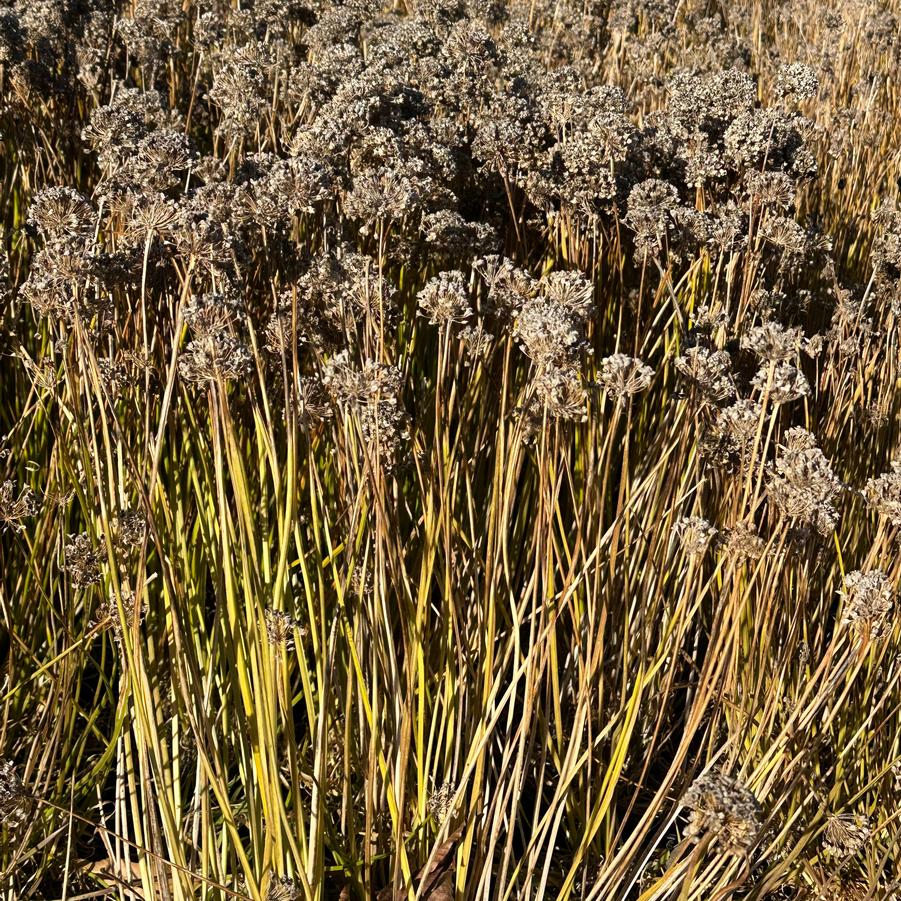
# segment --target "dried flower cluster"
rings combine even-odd
[[[682,798],[682,804],[690,810],[689,833],[699,839],[705,836],[712,836],[723,849],[732,853],[746,853],[755,845],[762,826],[762,811],[759,803],[751,791],[737,780],[720,773],[711,772],[698,777]]]

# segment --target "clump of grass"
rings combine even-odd
[[[899,889],[899,480],[898,335],[901,294],[899,7],[893,2],[689,2],[336,4],[327,1],[9,0],[0,11],[0,181],[2,185],[0,461],[0,697],[0,893],[4,898],[317,899],[542,898],[625,901],[892,897]]]

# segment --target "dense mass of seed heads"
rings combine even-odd
[[[318,571],[355,559],[339,630],[358,637],[380,620],[399,645],[374,648],[353,673],[388,711],[409,707],[400,679],[372,676],[421,641],[406,606],[443,612],[448,598],[465,598],[470,616],[443,623],[472,682],[483,680],[470,631],[486,629],[480,598],[502,596],[519,667],[523,601],[539,581],[518,558],[544,551],[535,573],[583,572],[578,591],[545,594],[572,616],[573,646],[554,658],[550,695],[588,717],[595,689],[559,699],[559,678],[584,665],[589,649],[597,605],[625,596],[626,641],[645,615],[631,593],[642,570],[650,595],[685,569],[717,584],[738,571],[742,592],[799,601],[785,638],[842,642],[849,633],[881,654],[896,634],[895,568],[862,570],[868,539],[896,541],[901,521],[901,464],[893,456],[898,321],[901,316],[901,230],[891,80],[901,61],[897,8],[859,0],[830,11],[811,3],[745,5],[637,0],[592,3],[453,0],[421,5],[289,0],[199,4],[189,0],[0,1],[0,131],[10,200],[0,250],[0,297],[29,390],[25,411],[38,435],[76,419],[78,378],[103,390],[79,428],[82,454],[62,452],[69,492],[45,493],[14,430],[0,497],[0,524],[36,558],[51,554],[53,588],[76,595],[75,613],[44,631],[69,633],[82,612],[123,651],[125,631],[159,641],[148,659],[179,646],[184,633],[166,631],[192,600],[159,542],[179,534],[178,548],[247,527],[225,513],[258,473],[246,472],[189,523],[171,516],[181,502],[157,485],[190,458],[202,471],[258,442],[282,485],[327,493],[340,526],[320,568],[311,532],[324,510],[278,512],[299,553],[279,547],[278,579],[301,567],[306,588],[322,602]],[[465,513],[435,509],[471,481],[513,424],[503,461],[586,491],[571,505],[554,494],[554,515],[516,549],[484,527],[503,549],[502,583],[489,585],[485,548],[463,538]],[[685,793],[689,834],[742,854],[754,849],[764,817],[756,797],[736,779],[708,773]],[[355,561],[366,540],[354,516],[401,530],[410,556],[440,520],[454,536],[416,590],[395,560]],[[160,401],[190,433],[207,404],[217,424],[203,439],[144,435],[144,462],[126,440],[104,461],[97,436],[116,432],[110,410],[141,420]],[[254,606],[255,627],[286,672],[298,638],[327,629],[266,599]],[[822,847],[843,861],[863,851],[874,833],[866,816],[829,816]],[[741,678],[729,672],[719,725],[740,754],[751,722]],[[410,821],[386,826],[366,808],[365,891],[372,889],[372,859],[394,856]],[[535,806],[549,793],[539,774],[562,754],[528,740],[514,766]],[[330,867],[359,874],[355,836],[341,836],[357,775],[340,788],[346,804],[328,836]],[[689,662],[668,684],[690,685],[707,674],[705,620],[668,659]],[[7,760],[0,762],[0,814],[6,826],[22,826],[28,796]],[[670,788],[656,765],[632,773],[640,790],[624,804],[657,813]],[[578,870],[601,855],[577,822],[550,842]],[[765,658],[754,637],[722,652],[722,660],[761,666],[758,687],[790,665]],[[415,806],[415,837],[426,813],[444,825],[462,768]],[[536,491],[519,469],[502,492],[505,505],[523,502],[514,533],[535,519]],[[305,437],[302,479],[282,477],[278,452],[296,422]],[[642,741],[682,730],[685,698],[670,711],[640,715]],[[449,657],[421,654],[416,699],[434,698]],[[617,569],[636,546],[665,545],[669,569]],[[821,576],[788,563],[788,549],[821,561],[845,540],[851,551]],[[586,563],[569,550],[569,534],[599,524],[604,537]],[[270,901],[303,896],[293,879],[257,873]],[[871,168],[846,191],[859,215],[843,219],[845,170],[864,157]],[[590,783],[608,765],[606,726],[592,738]],[[226,606],[218,596],[186,628],[204,635]],[[538,837],[541,828],[497,808],[491,822]],[[61,538],[31,545],[31,530],[58,513]],[[247,593],[271,592],[274,565],[265,559],[255,580]],[[149,556],[165,600],[136,583]],[[448,478],[437,463],[462,449],[467,469]],[[129,475],[115,491],[95,480],[105,466]],[[487,384],[468,420],[452,404]],[[484,890],[499,868],[491,860],[467,891]],[[804,621],[803,602],[829,597],[815,622]],[[365,797],[388,793],[382,761]],[[663,534],[636,523],[652,502]],[[544,636],[551,627],[533,611],[527,625]],[[141,497],[128,481],[152,473]],[[678,478],[664,465],[684,449]],[[334,651],[313,668],[330,677]],[[703,619],[730,622],[698,601]],[[248,560],[262,552],[241,532]],[[305,670],[304,703],[315,705]],[[74,492],[81,513],[64,512]]]

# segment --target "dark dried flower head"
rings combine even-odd
[[[462,272],[454,270],[442,272],[431,280],[417,294],[417,303],[422,314],[428,316],[431,324],[443,324],[463,323],[470,319],[473,313],[469,299],[466,281]]]
[[[549,366],[538,371],[532,383],[532,387],[541,403],[554,418],[583,421],[587,419],[586,405],[587,401],[587,393],[582,384],[581,376],[575,367],[561,367]]]
[[[598,384],[606,391],[621,401],[647,389],[653,378],[654,370],[637,359],[621,353],[617,353],[601,360]]]
[[[35,493],[28,487],[17,493],[15,482],[7,479],[0,487],[0,522],[5,526],[21,530],[24,526],[21,520],[37,515],[41,508],[41,502]]]
[[[783,98],[790,96],[797,100],[803,100],[815,97],[819,87],[819,80],[814,70],[808,65],[797,62],[781,66],[776,79],[775,91],[776,97]]]
[[[726,531],[722,545],[723,550],[728,556],[740,561],[744,560],[753,561],[762,557],[766,546],[763,538],[758,535],[756,528],[752,522],[739,522],[736,526]]]
[[[774,320],[769,320],[751,328],[741,337],[741,347],[752,352],[765,362],[774,363],[784,362],[796,357],[801,346],[802,342],[801,330],[796,328],[787,328]]]
[[[27,224],[38,230],[47,242],[90,237],[95,226],[93,209],[84,196],[73,189],[65,187],[50,187],[42,190],[36,194],[29,208]]]
[[[435,817],[439,824],[443,824],[451,810],[451,806],[455,792],[456,786],[453,781],[447,780],[431,793],[428,800],[427,805],[428,812]]]
[[[65,545],[65,567],[72,580],[73,588],[80,589],[99,583],[102,579],[101,566],[104,556],[100,551],[95,549],[87,533],[81,533],[69,538]]]
[[[877,569],[869,572],[853,571],[846,574],[843,591],[839,592],[844,602],[841,624],[849,626],[873,639],[881,638],[892,630],[895,602],[895,594],[893,586],[887,575]]]
[[[299,901],[303,896],[301,886],[296,883],[287,876],[277,877],[274,874],[270,876],[270,881],[266,896],[266,901]]]
[[[268,80],[263,65],[251,56],[237,56],[227,60],[216,73],[209,95],[211,100],[220,108],[222,115],[218,129],[228,136],[239,136],[256,125],[269,102]]]
[[[823,847],[828,853],[844,861],[856,855],[866,844],[869,840],[871,835],[871,824],[868,817],[854,814],[829,815],[824,835]]]
[[[193,383],[228,381],[239,379],[251,371],[253,363],[251,354],[246,345],[237,337],[225,331],[217,331],[203,334],[189,343],[178,361],[179,373],[185,381]]]
[[[794,179],[785,172],[777,172],[750,170],[745,176],[744,183],[747,196],[755,205],[775,208],[786,210],[794,203],[796,192],[796,184]]]
[[[343,351],[329,360],[323,371],[322,382],[335,404],[346,412],[357,416],[363,441],[377,456],[382,464],[389,472],[396,467],[410,440],[409,421],[401,399],[402,375],[397,367],[373,361],[365,361],[360,369],[351,362],[347,351]]]
[[[778,511],[785,517],[813,527],[822,534],[827,534],[833,530],[838,520],[838,514],[832,502],[843,486],[834,473],[826,457],[816,445],[814,436],[802,428],[796,426],[785,433],[775,464],[767,467],[768,478],[767,489],[770,498]]]
[[[33,807],[33,799],[16,773],[12,761],[5,759],[0,759],[0,825],[12,831],[22,827],[27,820]]]
[[[276,649],[293,650],[295,646],[295,630],[299,631],[302,636],[306,631],[299,621],[286,612],[277,610],[268,606],[265,611],[266,632],[269,643]]]
[[[674,364],[677,371],[698,390],[704,399],[714,402],[722,401],[734,396],[735,390],[731,370],[731,360],[729,354],[724,351],[713,351],[700,345],[687,349],[684,354],[676,359]]]
[[[889,471],[867,481],[864,491],[865,496],[869,504],[882,515],[888,518],[894,526],[901,526],[901,462],[893,461]]]
[[[583,317],[558,300],[544,294],[539,294],[524,301],[514,324],[513,333],[524,352],[540,367],[572,365],[578,361],[580,353],[586,349]]]
[[[244,309],[243,301],[234,295],[218,293],[214,294],[194,295],[184,309],[184,318],[191,328],[195,336],[199,337],[219,332],[226,329],[237,321]]]
[[[811,389],[809,383],[801,370],[788,362],[762,367],[751,381],[752,386],[758,389],[772,402],[778,404],[787,403],[805,396],[809,395]]]
[[[746,854],[754,845],[762,827],[762,813],[760,805],[752,792],[737,780],[723,774],[710,772],[698,777],[683,797],[682,804],[691,810],[688,831],[696,840],[711,834],[726,851],[737,854]]]
[[[740,399],[733,404],[718,411],[717,416],[717,428],[723,432],[739,448],[747,444],[753,440],[759,428],[763,411],[760,404],[750,399]]]
[[[122,583],[119,594],[112,592],[98,605],[96,621],[96,627],[103,629],[112,629],[114,640],[121,646],[124,631],[130,631],[136,626],[136,615],[138,624],[143,620],[144,608],[137,610],[137,597],[126,581]]]
[[[147,528],[147,521],[145,515],[139,511],[128,509],[117,514],[112,523],[115,542],[120,549],[126,551],[140,546],[143,542]]]
[[[468,324],[459,331],[459,336],[465,347],[467,357],[470,362],[487,359],[495,340],[494,336],[486,330],[484,323],[480,320],[474,324]]]

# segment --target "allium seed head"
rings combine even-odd
[[[762,813],[760,805],[752,792],[737,780],[725,775],[711,772],[698,777],[683,797],[682,804],[691,811],[688,829],[690,835],[697,840],[706,835],[712,835],[726,851],[737,854],[747,854],[755,844],[762,827]]]
[[[841,624],[850,626],[859,632],[865,632],[869,637],[876,639],[888,634],[892,627],[895,604],[895,593],[893,585],[885,573],[878,570],[868,572],[854,571],[846,575],[843,589],[840,594],[844,602]]]

